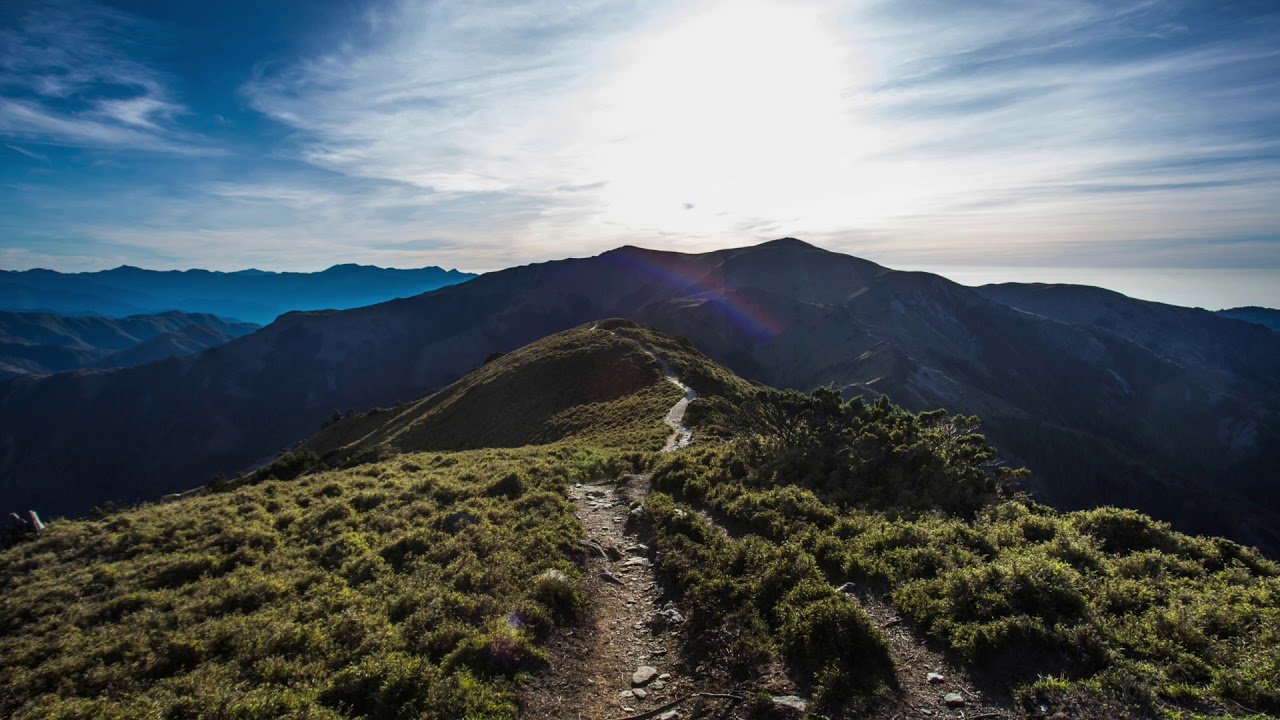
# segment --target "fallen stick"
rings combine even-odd
[[[740,701],[744,698],[738,695],[723,693],[697,692],[692,692],[665,704],[655,709],[639,714],[616,719],[617,720],[646,720],[657,716],[681,704],[686,701],[695,697],[700,697],[724,699],[730,699]]]

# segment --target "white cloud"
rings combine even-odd
[[[138,129],[134,123],[123,123],[86,116],[76,116],[50,111],[36,103],[4,98],[0,98],[0,135],[40,142],[87,147],[116,148],[171,153],[183,155],[205,155],[217,153],[213,148],[187,144],[166,134],[149,132],[150,124]]]
[[[42,162],[48,162],[48,157],[39,153],[30,150],[17,145],[7,143],[3,146],[13,151],[30,159]]]
[[[1150,3],[1096,4],[1074,0],[993,7],[961,3],[931,15],[893,4],[707,0],[692,4],[593,4],[562,12],[557,4],[525,1],[493,8],[458,2],[396,4],[335,52],[257,76],[244,90],[254,107],[299,131],[298,157],[326,170],[423,189],[439,204],[503,195],[521,198],[518,211],[482,242],[517,246],[516,254],[533,259],[665,238],[691,250],[781,234],[809,235],[855,250],[870,237],[884,238],[883,260],[925,251],[960,260],[997,256],[1044,259],[1154,238],[1182,241],[1258,234],[1277,225],[1275,164],[1218,163],[1219,157],[1275,151],[1275,140],[1233,134],[1212,107],[1190,101],[1189,92],[1226,93],[1212,78],[1249,63],[1275,62],[1276,44],[1249,38],[1123,52],[1133,38],[1180,35]],[[1236,120],[1280,119],[1280,103],[1249,95],[1235,102]],[[1149,168],[1193,155],[1207,160],[1172,171]]]
[[[324,54],[263,65],[243,87],[243,100],[292,131],[283,145],[237,159],[233,174],[191,173],[173,188],[128,191],[129,204],[103,196],[68,228],[41,218],[42,230],[103,242],[103,255],[135,252],[175,266],[315,268],[342,261],[454,265],[475,270],[594,252],[627,243],[696,251],[793,234],[892,265],[1082,263],[1168,265],[1246,264],[1280,266],[1274,228],[1279,227],[1280,78],[1275,33],[1237,29],[1218,37],[1169,21],[1172,5],[1147,2],[933,3],[742,0],[471,3],[391,1],[374,7]],[[178,125],[188,111],[165,75],[137,61],[128,40],[156,31],[99,5],[43,5],[19,34],[0,35],[0,87],[23,90],[0,100],[0,134],[16,140],[190,155],[215,151]],[[70,198],[45,196],[51,218]],[[222,177],[218,182],[183,186],[188,177]]]
[[[196,155],[217,152],[199,138],[178,128],[172,120],[187,110],[174,99],[163,74],[132,57],[138,41],[148,39],[155,30],[131,15],[93,3],[70,0],[40,4],[22,15],[13,27],[0,30],[0,85],[7,97],[0,97],[0,135],[48,144]]]

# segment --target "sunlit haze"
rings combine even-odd
[[[19,2],[0,9],[0,269],[94,270],[124,264],[163,268],[315,270],[346,261],[400,267],[439,265],[477,271],[598,252],[626,243],[691,253],[791,236],[897,268],[933,270],[967,283],[1004,280],[1095,283],[1149,299],[1212,307],[1280,304],[1280,17],[1273,3],[1151,2],[928,3],[771,1],[511,3],[419,2],[218,4]]]

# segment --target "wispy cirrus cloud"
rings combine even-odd
[[[134,57],[135,51],[155,41],[160,31],[138,18],[113,8],[78,0],[34,4],[0,30],[0,135],[29,142],[69,146],[198,155],[215,151],[195,135],[180,128],[174,121],[188,111],[171,93],[167,76]]]
[[[537,216],[513,218],[500,242],[596,249],[620,242],[675,238],[690,250],[783,233],[811,236],[891,262],[918,258],[1049,262],[1088,251],[1106,264],[1109,249],[1132,241],[1183,248],[1156,256],[1186,263],[1186,245],[1201,239],[1200,255],[1222,260],[1225,250],[1214,238],[1266,236],[1279,222],[1280,161],[1280,27],[1273,13],[1237,11],[1214,4],[1058,0],[1050,3],[726,2],[647,6],[599,3],[566,14],[541,1],[506,4],[499,10],[461,3],[394,3],[338,51],[260,73],[244,89],[253,106],[297,131],[296,157],[329,171],[404,184],[465,202],[468,196],[508,194],[539,206]],[[1255,245],[1235,262],[1280,264],[1277,246]]]
[[[8,149],[30,159],[42,162],[48,162],[48,157],[44,155],[22,147],[17,145],[6,143],[4,146]]]

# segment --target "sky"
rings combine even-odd
[[[1148,298],[1214,307],[1244,304],[1280,305],[1280,3],[1252,2],[879,0],[862,2],[779,0],[416,2],[229,1],[208,3],[7,0],[0,8],[0,268],[76,271],[114,267],[316,270],[344,261],[402,267],[438,265],[475,271],[600,252],[623,244],[695,252],[792,236],[898,268],[932,270],[969,283],[1010,280],[1093,282]]]

